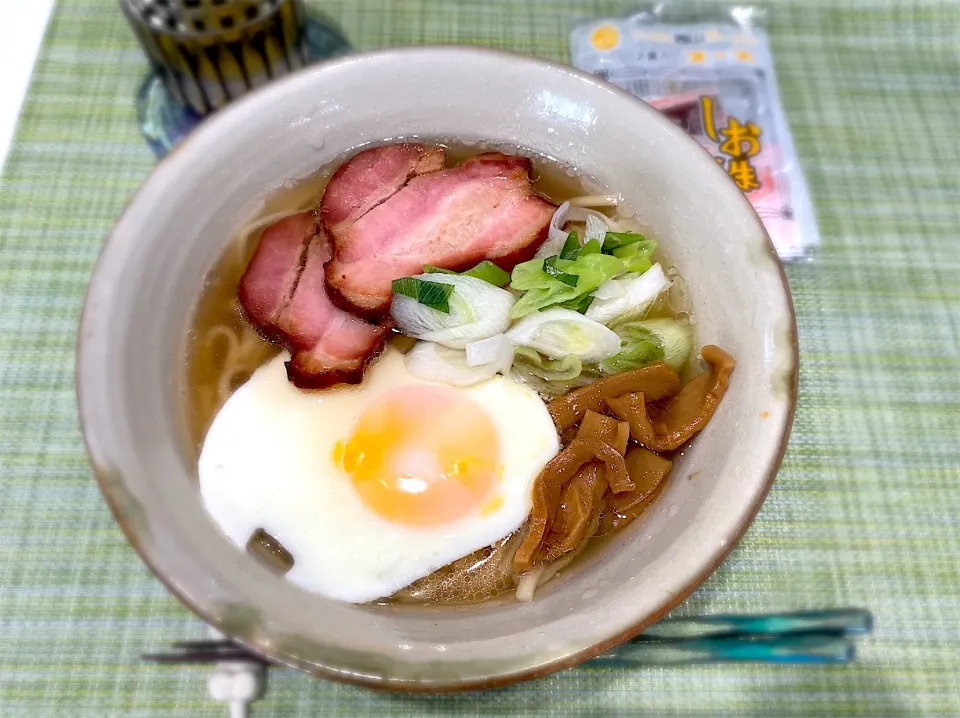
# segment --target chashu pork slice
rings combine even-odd
[[[339,308],[330,301],[325,288],[324,264],[331,256],[331,246],[325,231],[320,227],[308,245],[304,268],[292,298],[278,320],[278,326],[293,354],[291,361],[287,363],[288,378],[298,387],[316,389],[340,383],[359,383],[368,364],[383,348],[387,329],[367,322]]]
[[[343,234],[360,218],[373,208],[387,200],[402,188],[412,178],[418,175],[443,169],[445,165],[445,152],[443,148],[409,143],[403,143],[372,148],[361,152],[342,165],[333,175],[328,183],[319,210],[327,228],[334,234]]]
[[[508,271],[517,263],[531,258],[546,236],[555,206],[534,193],[530,180],[530,162],[526,158],[490,153],[478,156],[455,168],[417,175],[386,200],[377,204],[347,227],[327,222],[333,243],[333,258],[326,266],[327,287],[333,301],[359,315],[370,318],[384,317],[390,309],[392,279],[421,273],[424,264],[464,271],[486,258]]]
[[[239,300],[249,321],[267,337],[278,338],[277,320],[290,301],[302,271],[305,251],[310,238],[315,232],[316,218],[313,212],[303,212],[280,220],[262,230],[257,247],[240,280],[238,294]]]
[[[321,388],[340,383],[357,383],[361,381],[364,369],[382,348],[387,329],[368,323],[334,305],[326,294],[323,264],[331,257],[331,244],[314,212],[303,212],[281,220],[263,230],[256,250],[241,279],[238,295],[247,317],[264,335],[282,342],[294,354],[287,366],[289,379],[300,388]]]

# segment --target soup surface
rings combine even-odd
[[[626,525],[650,505],[665,483],[672,454],[706,424],[723,395],[733,360],[715,347],[704,348],[705,373],[693,361],[693,319],[687,311],[682,280],[619,197],[547,159],[479,154],[477,147],[395,145],[365,153],[284,186],[265,199],[261,210],[239,230],[207,278],[186,343],[186,409],[206,508],[229,537],[303,587],[351,602],[474,603],[514,592],[523,601],[601,537]],[[252,287],[295,224],[292,217],[308,228],[302,251],[296,237],[286,308],[269,320]],[[368,334],[386,348],[331,374]],[[538,231],[536,242],[525,240],[522,261],[496,254],[530,229]],[[399,275],[391,251],[404,262],[412,252],[438,258]],[[392,160],[413,155],[411,176],[391,181]],[[450,253],[486,242],[470,270]],[[311,335],[296,321],[318,322],[322,313],[325,330]],[[330,238],[333,250],[318,256],[317,234]],[[386,310],[382,295],[369,289],[387,276]],[[354,339],[321,346],[334,332]],[[287,271],[275,262],[264,282]],[[479,206],[498,214],[488,227]],[[347,381],[316,390],[330,376]],[[408,244],[391,250],[399,234]]]

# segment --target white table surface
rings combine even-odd
[[[55,0],[0,0],[0,169],[5,162],[20,110],[26,95],[33,68]]]

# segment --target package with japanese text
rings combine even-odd
[[[763,222],[782,260],[807,258],[820,242],[811,200],[780,100],[766,31],[749,23],[724,22],[666,23],[653,13],[646,12],[623,18],[593,20],[575,27],[571,36],[572,65],[603,78],[636,95],[664,113],[702,145],[728,173],[752,203]]]

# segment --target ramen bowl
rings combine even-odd
[[[798,368],[793,307],[777,257],[756,214],[732,181],[701,147],[653,109],[610,85],[557,64],[494,51],[463,48],[419,48],[372,53],[314,66],[256,92],[208,120],[157,166],[127,207],[106,243],[90,284],[80,328],[77,377],[80,418],[93,470],[113,514],[136,551],[171,592],[212,626],[264,656],[320,676],[378,688],[408,691],[446,691],[500,686],[573,666],[627,640],[668,613],[712,574],[747,530],[771,486],[784,452],[794,410]],[[361,146],[398,138],[420,138],[518,148],[555,160],[621,195],[684,276],[697,327],[697,344],[720,344],[738,360],[726,396],[709,426],[676,462],[667,488],[650,511],[541,589],[532,602],[496,601],[461,607],[402,607],[345,604],[303,591],[237,550],[205,513],[198,491],[195,448],[188,439],[185,382],[185,339],[206,276],[241,223],[255,213],[267,193],[335,161]]]

